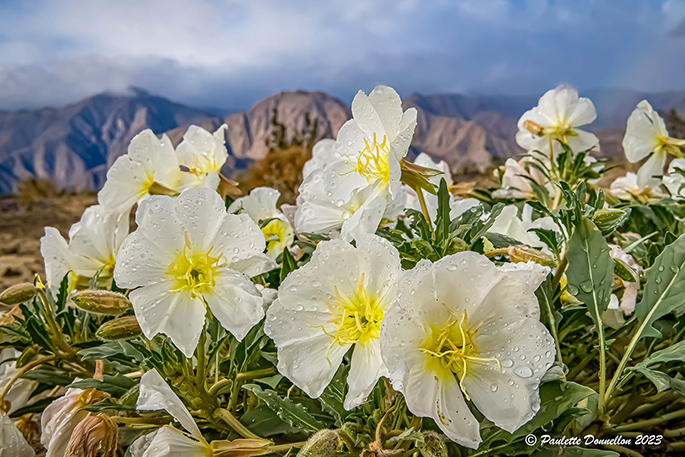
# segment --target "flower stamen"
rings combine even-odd
[[[386,135],[383,136],[382,143],[377,141],[376,133],[374,132],[371,144],[365,137],[365,147],[360,151],[356,157],[349,155],[346,156],[350,163],[354,169],[342,175],[349,174],[355,172],[365,178],[370,183],[380,180],[386,185],[389,181],[390,167],[388,162],[390,150]]]

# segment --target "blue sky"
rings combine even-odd
[[[562,82],[584,89],[603,87],[621,87],[652,91],[685,88],[685,0],[367,0],[291,1],[63,0],[0,0],[0,109],[62,105],[104,90],[123,90],[131,84],[185,103],[231,109],[248,109],[254,102],[279,90],[298,89],[322,90],[348,101],[358,89],[371,90],[378,82],[393,85],[404,97],[410,93],[465,92],[520,94],[540,94]]]

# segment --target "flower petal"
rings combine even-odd
[[[203,302],[198,298],[193,298],[187,293],[173,292],[174,287],[172,281],[166,281],[141,287],[132,291],[129,296],[137,319],[145,336],[150,339],[160,332],[166,334],[186,357],[190,358],[196,347],[203,329],[206,311]]]
[[[350,410],[362,404],[366,399],[375,386],[380,377],[389,375],[381,357],[380,342],[377,338],[364,343],[358,343],[354,346],[347,382],[349,388],[344,401],[344,409]]]
[[[185,405],[162,377],[156,369],[152,369],[143,374],[141,378],[138,399],[136,405],[137,410],[150,411],[165,410],[170,414],[187,430],[195,437],[202,437],[201,433],[195,421]]]
[[[165,426],[158,430],[147,448],[141,457],[207,457],[212,455],[212,450],[210,445],[202,438],[198,440],[190,437],[170,426]]]

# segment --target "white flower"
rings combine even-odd
[[[537,149],[549,157],[551,144],[556,156],[562,149],[558,141],[559,140],[568,145],[573,152],[580,152],[597,147],[599,142],[597,136],[578,128],[594,121],[596,117],[596,112],[593,104],[588,98],[580,97],[574,88],[561,86],[547,92],[541,97],[537,106],[523,114],[518,123],[518,132],[516,136],[516,141],[520,146],[528,151]]]
[[[18,429],[13,421],[5,412],[0,409],[0,457],[35,457],[35,452]]]
[[[530,172],[524,168],[525,160],[517,161],[510,158],[505,163],[504,173],[501,180],[501,189],[498,189],[493,192],[493,197],[507,199],[529,199],[535,196],[532,185],[531,180],[539,184],[544,185],[544,177],[540,171],[532,167]]]
[[[628,161],[636,162],[641,160],[653,153],[651,157],[647,160],[639,170],[637,178],[640,188],[651,187],[655,176],[661,178],[668,154],[681,156],[680,148],[685,145],[685,140],[679,140],[670,138],[664,121],[653,109],[647,101],[643,100],[637,106],[630,116],[627,122],[626,132],[622,143]]]
[[[521,218],[518,217],[518,208],[514,205],[507,205],[496,218],[493,224],[488,231],[494,233],[499,233],[522,243],[537,248],[541,248],[544,252],[549,252],[549,248],[544,242],[540,240],[536,233],[530,230],[536,228],[551,230],[556,232],[560,232],[559,228],[552,218],[547,216],[532,220],[532,207],[526,204],[523,208]]]
[[[647,199],[653,196],[659,196],[664,195],[660,188],[660,179],[652,178],[641,183],[639,174],[629,172],[624,176],[616,178],[610,185],[610,193],[619,198],[629,200],[633,198],[642,199]]]
[[[296,228],[299,233],[329,234],[339,230],[343,239],[349,241],[364,233],[374,233],[383,218],[394,220],[404,207],[405,194],[400,182],[400,161],[407,153],[416,124],[416,110],[411,108],[403,112],[399,95],[391,88],[379,85],[367,97],[361,90],[352,101],[352,118],[343,125],[334,144],[328,142],[321,144],[303,174],[305,178],[299,190],[298,209],[295,219]],[[324,219],[325,223],[319,223],[315,219]]]
[[[464,400],[471,401],[484,416],[508,432],[513,432],[531,419],[539,409],[540,403],[538,391],[540,380],[554,360],[555,349],[551,334],[539,320],[539,306],[534,292],[550,270],[531,262],[524,264],[507,264],[499,268],[483,256],[472,252],[461,252],[432,263],[424,259],[402,277],[398,289],[398,299],[387,311],[381,330],[381,343],[383,358],[390,372],[393,386],[404,394],[408,409],[417,416],[433,418],[444,433],[451,439],[464,446],[476,448],[480,441],[479,424]]]
[[[339,153],[336,152],[335,148],[336,142],[332,139],[320,139],[314,146],[312,150],[312,158],[310,159],[304,164],[302,173],[304,180],[313,172],[324,167],[331,162],[341,157]]]
[[[427,153],[420,153],[415,160],[414,163],[420,166],[441,171],[443,173],[428,178],[428,181],[436,186],[439,186],[441,179],[445,179],[448,188],[454,184],[449,166],[445,161],[435,162]],[[450,194],[450,218],[458,217],[469,209],[478,205],[479,201],[473,198],[462,199]],[[438,199],[436,195],[424,192],[424,197],[429,216],[432,222],[436,219],[438,206]],[[406,207],[412,209],[419,211],[421,210],[419,199],[415,191],[406,185],[405,188],[407,195]]]
[[[84,390],[71,388],[61,397],[46,407],[41,416],[41,442],[47,450],[46,457],[61,457],[65,455],[65,451],[75,427],[90,414],[82,408],[104,399],[106,395],[92,388]]]
[[[157,371],[154,369],[147,372],[141,377],[139,398],[136,405],[137,409],[146,411],[165,410],[185,428],[189,434],[183,432],[171,426],[165,426],[148,435],[140,437],[131,445],[130,452],[132,457],[171,457],[175,456],[194,457],[207,457],[213,455],[212,446],[205,440],[193,418],[182,401],[173,391]]]
[[[9,401],[11,406],[7,413],[10,414],[25,406],[32,393],[38,385],[37,381],[23,378],[19,378],[14,383],[3,399],[5,402]],[[16,361],[6,361],[11,358],[17,358],[22,354],[11,348],[0,350],[0,392],[3,392],[8,383],[21,371],[16,367]]]
[[[264,254],[265,239],[258,226],[246,215],[235,215],[226,213],[224,201],[213,189],[195,188],[184,191],[178,198],[162,196],[151,197],[141,202],[136,215],[138,229],[128,236],[122,245],[118,256],[114,275],[118,286],[133,289],[129,296],[143,333],[149,338],[164,332],[188,358],[193,354],[203,328],[207,306],[224,327],[240,340],[264,316],[262,296],[250,278],[275,268],[276,264]]]
[[[58,289],[62,280],[66,274],[70,272],[69,290],[88,287],[90,279],[97,275],[99,284],[105,287],[111,285],[113,271],[118,250],[129,229],[129,213],[113,212],[109,211],[100,205],[95,205],[86,209],[80,221],[72,226],[69,232],[69,243],[61,236],[58,230],[52,227],[45,227],[45,234],[41,239],[41,251],[45,264],[45,268],[48,284],[53,290]]]
[[[344,402],[345,409],[350,409],[363,403],[379,378],[388,374],[381,358],[379,341],[380,325],[387,308],[395,298],[395,283],[401,271],[399,254],[389,242],[374,235],[365,235],[358,238],[356,248],[340,239],[319,243],[310,262],[289,274],[280,286],[278,298],[268,310],[264,331],[275,341],[278,351],[278,370],[313,398],[319,397],[336,372],[345,354],[352,349],[350,372],[347,379],[349,390]]]
[[[129,145],[128,153],[118,158],[107,172],[107,178],[103,187],[98,194],[99,203],[111,211],[126,212],[137,202],[147,195],[159,194],[164,195],[177,195],[184,189],[197,183],[197,176],[190,173],[184,173],[181,169],[177,154],[171,142],[167,136],[163,135],[160,141],[151,130],[147,129],[134,137]]]
[[[678,171],[677,170],[685,171],[685,159],[675,159],[669,164],[668,173],[663,179],[663,183],[673,197],[678,199],[685,198],[685,176]]]
[[[264,234],[267,245],[267,255],[274,259],[293,243],[294,239],[294,232],[284,213],[277,208],[277,202],[280,196],[280,192],[278,190],[266,187],[259,187],[252,190],[247,196],[236,199],[228,208],[228,213],[234,213],[239,212],[247,214],[253,221],[257,222],[271,220],[261,229]]]
[[[176,149],[180,166],[187,168],[188,172],[196,176],[198,180],[198,184],[208,188],[216,189],[219,185],[221,168],[225,164],[228,154],[225,144],[225,133],[227,126],[223,124],[213,134],[202,128],[194,125],[190,126],[184,135],[183,140]]]
[[[632,256],[628,254],[618,245],[608,244],[611,248],[610,255],[613,259],[618,259],[624,262],[636,272],[638,281],[627,281],[623,279],[619,279],[624,288],[622,296],[620,300],[615,294],[612,294],[608,308],[602,316],[604,323],[613,328],[618,328],[625,323],[624,316],[634,313],[638,293],[640,286],[639,278],[643,269],[635,260]]]

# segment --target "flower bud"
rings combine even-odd
[[[92,313],[108,315],[119,315],[131,309],[132,305],[126,296],[120,293],[106,290],[83,290],[71,296],[72,300],[79,308]]]
[[[96,336],[104,340],[116,340],[133,338],[141,334],[141,328],[135,316],[131,315],[113,319],[104,323],[96,332]]]
[[[33,284],[27,283],[21,283],[10,287],[2,292],[0,295],[0,303],[10,306],[22,303],[33,299],[36,294],[37,290]]]
[[[83,420],[74,428],[66,448],[65,457],[115,457],[117,449],[118,426],[105,414],[98,414],[96,415],[90,415]]]
[[[555,265],[554,259],[549,255],[535,248],[525,245],[516,245],[507,247],[507,254],[512,262],[526,262],[531,261],[544,266],[554,267]]]
[[[630,211],[625,211],[613,208],[602,208],[595,212],[593,219],[593,221],[603,235],[607,235],[624,224],[630,215]]]
[[[311,437],[309,439],[297,454],[297,457],[333,457],[336,453],[340,440],[337,430],[323,429],[318,432]]]
[[[442,437],[437,433],[433,431],[424,431],[423,434],[424,438],[424,442],[419,444],[419,450],[422,456],[423,457],[448,457],[448,449]]]
[[[527,130],[533,134],[537,136],[543,136],[544,132],[544,128],[539,124],[534,121],[530,120],[525,120],[523,124],[523,127]]]
[[[36,346],[30,346],[25,348],[17,360],[15,364],[16,368],[21,368],[33,359],[37,353]]]

